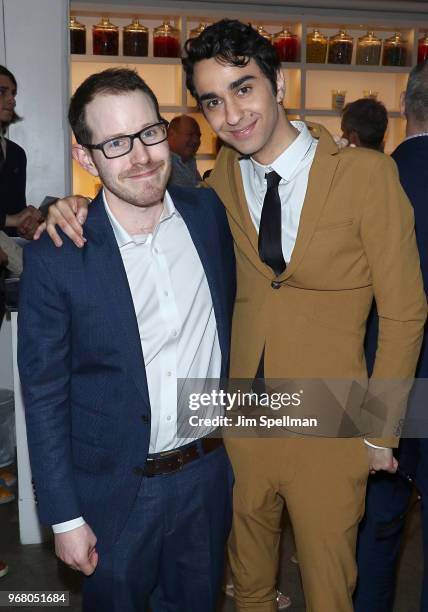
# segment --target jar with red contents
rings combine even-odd
[[[93,55],[118,55],[119,37],[119,31],[118,27],[110,22],[108,17],[103,17],[100,23],[93,26],[92,30],[93,44]]]
[[[272,43],[276,50],[277,50],[278,56],[281,62],[293,62],[297,61],[298,51],[298,37],[285,27],[284,29],[279,32],[274,34]]]
[[[155,57],[180,57],[180,31],[169,23],[169,19],[162,23],[164,24],[154,29],[153,44],[153,53]]]
[[[424,62],[424,61],[428,59],[428,31],[423,37],[418,40],[418,56],[417,63],[420,64]]]

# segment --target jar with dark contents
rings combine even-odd
[[[199,26],[190,30],[189,34],[189,38],[195,38],[199,36],[206,28],[208,24],[204,22],[200,22]]]
[[[375,36],[373,31],[369,31],[365,36],[359,38],[357,43],[356,64],[359,65],[379,65],[382,43],[381,39],[380,39]]]
[[[350,64],[352,60],[353,44],[353,38],[346,34],[345,30],[341,30],[337,35],[329,39],[328,59],[328,63],[335,64]]]
[[[418,40],[418,52],[417,63],[420,64],[424,62],[424,61],[428,59],[428,31],[423,37]]]
[[[180,31],[171,25],[167,19],[163,24],[154,30],[153,43],[153,51],[155,57],[180,57]]]
[[[123,55],[128,56],[137,56],[142,57],[148,55],[148,28],[141,24],[136,17],[131,24],[123,28]]]
[[[296,62],[298,53],[298,37],[286,28],[275,34],[274,34],[272,43],[276,50],[277,50],[278,56],[281,62]]]
[[[80,23],[72,16],[69,21],[70,43],[70,52],[73,54],[86,54],[86,27],[84,24]]]
[[[325,63],[327,50],[327,39],[324,35],[323,36],[317,28],[312,33],[307,34],[306,57],[306,63]]]
[[[118,27],[110,22],[108,17],[103,17],[100,23],[93,26],[92,30],[93,40],[93,55],[118,55],[118,50],[119,32]]]
[[[407,41],[402,39],[401,33],[396,32],[393,36],[385,40],[384,44],[382,61],[382,65],[387,66],[405,66],[407,57]]]

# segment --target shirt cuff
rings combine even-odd
[[[364,443],[368,446],[373,447],[371,448],[386,450],[389,448],[387,447],[375,445],[369,442],[365,439],[364,438]]]
[[[82,516],[74,519],[64,522],[52,525],[53,532],[56,534],[63,533],[67,532],[82,526],[86,523]]]

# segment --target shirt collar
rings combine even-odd
[[[415,138],[424,137],[428,136],[428,132],[421,132],[423,133],[419,133],[411,135],[405,138],[404,141],[407,141]]]
[[[291,124],[300,132],[295,140],[270,164],[266,166],[259,163],[250,157],[256,177],[261,183],[265,178],[265,174],[274,170],[280,175],[282,179],[288,182],[292,179],[295,172],[305,157],[314,142],[313,138],[304,122],[298,121],[292,121]]]
[[[102,194],[103,201],[107,215],[111,223],[117,244],[121,248],[128,244],[132,243],[136,244],[139,241],[135,239],[135,236],[130,235],[117,220],[114,216],[107,202],[104,191],[103,189]],[[180,215],[175,207],[170,194],[166,190],[164,198],[164,207],[159,222],[159,224],[175,215],[180,219]]]

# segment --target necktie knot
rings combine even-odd
[[[265,176],[267,183],[267,189],[269,189],[273,187],[278,187],[279,184],[281,180],[281,176],[275,171],[271,171],[271,172],[265,174]]]

